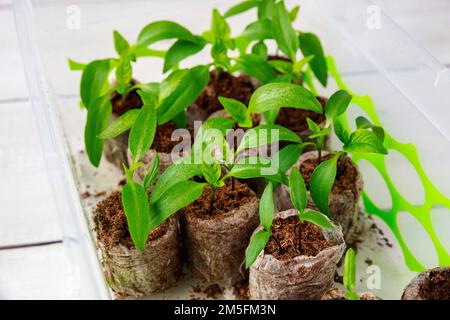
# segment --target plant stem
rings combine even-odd
[[[319,166],[322,161],[322,149],[320,148],[318,148],[318,162]]]
[[[220,67],[216,67],[215,71],[214,84],[213,82],[214,92],[214,98],[217,99],[219,94],[218,95],[219,87],[219,79],[221,72],[222,74],[222,69]]]
[[[212,188],[212,190],[210,198],[209,210],[209,214],[210,216],[213,212],[213,207],[215,195],[216,189],[214,188]]]

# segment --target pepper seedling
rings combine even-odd
[[[260,223],[263,229],[255,233],[251,239],[247,249],[245,265],[247,269],[253,264],[257,257],[267,244],[271,235],[271,228],[275,211],[275,207],[274,203],[273,194],[274,189],[272,184],[268,183],[260,200],[259,215],[260,213]],[[316,210],[306,210],[308,199],[306,186],[303,177],[297,168],[293,168],[289,177],[289,185],[291,202],[298,213],[299,221],[307,221],[316,225],[326,230],[334,230],[334,226],[326,215]]]
[[[345,296],[347,300],[359,300],[358,294],[354,291],[356,287],[356,256],[355,251],[350,247],[345,254],[344,263],[344,270],[343,281],[344,287],[346,291]]]

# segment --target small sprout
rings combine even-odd
[[[346,290],[346,298],[349,300],[359,300],[358,294],[354,292],[356,285],[356,256],[355,251],[350,247],[345,254],[344,263],[344,271],[343,280],[344,286]]]

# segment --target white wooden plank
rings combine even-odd
[[[44,159],[40,146],[39,138],[32,115],[30,103],[0,103],[0,113],[7,116],[0,116],[0,203],[1,207],[0,214],[0,246],[4,246],[25,243],[50,241],[62,238],[56,210],[53,201],[51,188],[47,176]]]
[[[0,100],[8,99],[27,98],[28,94],[20,51],[16,34],[14,19],[11,9],[6,10],[0,10],[0,26],[2,31],[0,33],[0,44],[1,42],[0,59],[1,62],[0,67]]]
[[[67,257],[65,253],[65,247],[61,244],[49,245],[22,249],[6,250],[0,250],[0,299],[71,299],[78,298],[79,286],[79,274],[76,269],[71,268]]]

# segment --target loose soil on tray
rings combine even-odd
[[[115,191],[105,199],[99,202],[94,213],[94,222],[97,235],[97,239],[107,247],[113,247],[121,244],[128,248],[134,247],[128,228],[127,220],[123,208],[121,198],[121,192]],[[150,233],[148,241],[156,240],[162,236],[167,232],[169,225],[169,219],[156,229]]]
[[[287,108],[281,108],[275,123],[285,127],[297,133],[300,133],[304,131],[309,129],[306,119],[308,117],[316,123],[318,124],[325,121],[325,115],[306,110],[286,107]],[[325,108],[326,103],[327,99],[322,97],[317,97],[323,108]]]
[[[224,187],[216,189],[214,200],[213,210],[210,215],[209,211],[211,192],[212,192],[210,188],[206,188],[201,197],[200,197],[194,202],[188,206],[182,211],[186,214],[193,215],[198,218],[205,219],[216,217],[220,217],[220,215],[224,214],[245,204],[251,200],[254,196],[254,195],[250,188],[245,184],[235,180],[235,186],[234,191],[232,188],[231,179],[228,179]]]
[[[208,84],[196,101],[196,104],[201,108],[207,111],[208,115],[212,114],[214,112],[223,108],[218,100],[219,96],[236,99],[246,104],[248,104],[251,95],[255,89],[249,77],[245,75],[234,76],[228,72],[222,71],[217,80],[215,70],[210,73],[210,79]],[[218,89],[216,93],[216,88]]]
[[[141,99],[139,95],[136,90],[131,90],[127,95],[125,99],[122,99],[122,96],[116,92],[112,94],[111,101],[113,110],[113,114],[114,113],[119,116],[132,109],[136,109],[141,108],[143,104]]]
[[[285,219],[275,219],[271,228],[272,234],[268,243],[265,249],[265,254],[270,254],[280,260],[288,260],[300,255],[311,256],[315,256],[320,252],[327,248],[334,246],[334,244],[330,241],[326,240],[321,229],[315,225],[308,222],[301,222],[297,216],[292,216]]]
[[[151,148],[158,152],[167,153],[171,153],[174,147],[181,142],[181,137],[177,140],[172,141],[171,138],[172,133],[177,129],[177,127],[174,122],[170,121],[166,123],[157,127],[153,143]]]
[[[356,187],[357,171],[352,162],[350,158],[347,158],[341,173],[341,175],[337,176],[333,186],[332,192],[341,193],[346,190],[351,190],[355,195],[357,192]],[[305,161],[303,161],[299,168],[305,181],[306,186],[309,191],[309,186],[310,178],[314,170],[318,165],[317,157],[313,159],[308,159]],[[328,154],[322,157],[321,162],[331,159],[335,155],[331,154]],[[340,158],[337,165],[338,169],[341,161]]]
[[[446,269],[442,270],[431,270],[428,277],[427,276],[420,288],[420,294],[424,299],[431,300],[450,300],[450,269]]]

